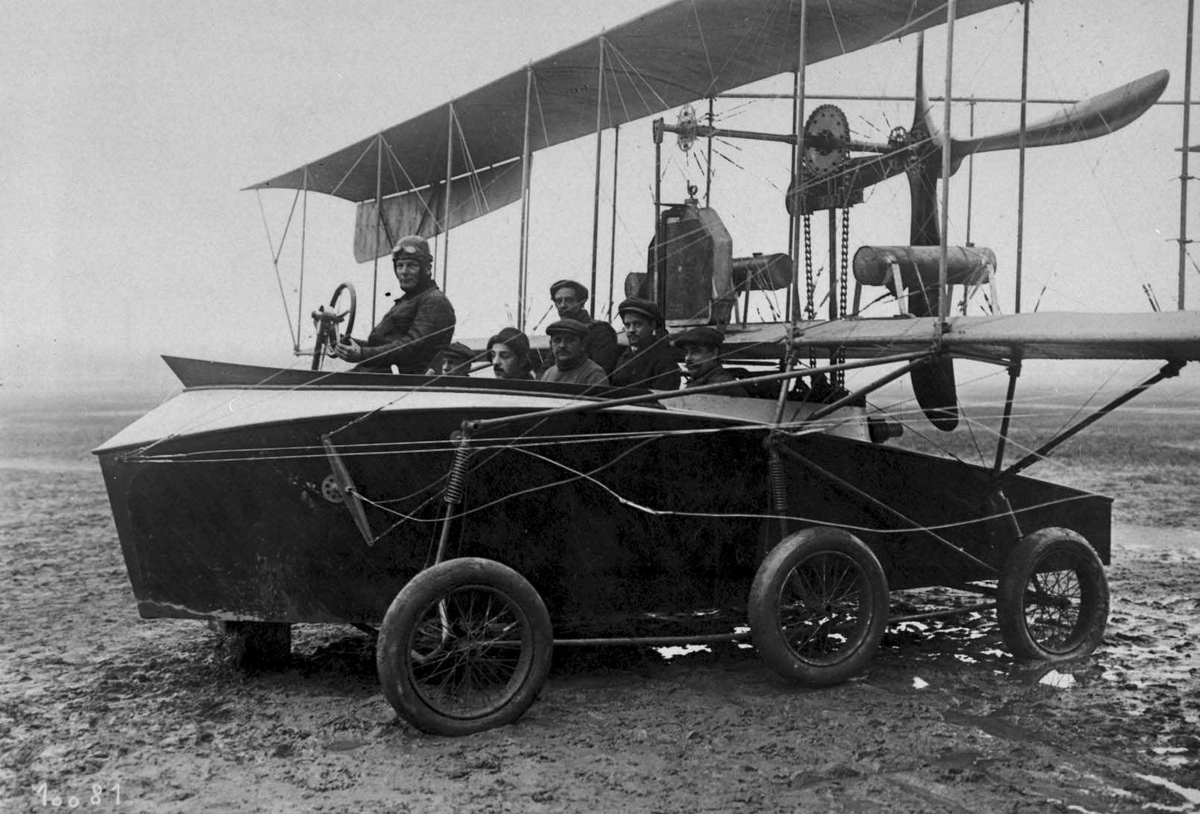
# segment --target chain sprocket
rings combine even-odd
[[[849,143],[850,138],[848,121],[844,113],[836,105],[821,105],[814,109],[806,121],[804,132],[804,158],[806,170],[818,176],[833,173],[850,158]]]

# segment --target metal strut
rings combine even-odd
[[[357,527],[368,546],[372,546],[376,540],[371,528],[357,489],[342,458],[334,446],[328,435],[323,435],[321,439],[335,479],[340,490],[344,496],[346,505]]]
[[[1049,452],[1085,428],[1162,380],[1176,376],[1187,363],[1183,360],[1169,360],[1155,375],[1105,405],[1092,414],[1048,441],[1043,446],[1016,462],[1002,473],[1002,478],[1016,474],[1048,456]]]
[[[1008,527],[1014,541],[1019,541],[1024,535],[1015,512],[1002,484],[1001,468],[1003,464],[1014,402],[1016,384],[1021,372],[1021,356],[1019,351],[1015,354],[1009,369],[1009,378],[999,434],[993,471],[996,475],[995,482],[995,489],[991,497],[993,511],[1003,513],[1008,523]]]

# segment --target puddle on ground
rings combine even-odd
[[[1136,776],[1145,781],[1168,789],[1186,800],[1188,805],[1179,807],[1170,807],[1152,803],[1144,806],[1155,810],[1186,812],[1195,811],[1197,806],[1200,806],[1200,789],[1195,789],[1182,786],[1164,778],[1153,775],[1137,774]]]
[[[700,652],[711,652],[711,648],[706,645],[684,645],[682,646],[667,646],[655,648],[661,657],[665,660]]]

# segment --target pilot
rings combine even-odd
[[[684,363],[689,380],[686,387],[691,388],[730,382],[730,386],[717,391],[723,395],[749,397],[748,392],[733,374],[723,368],[720,356],[720,349],[725,337],[720,331],[710,326],[696,326],[688,329],[676,335],[671,341],[673,345],[682,349],[684,353]]]
[[[680,388],[681,378],[679,367],[672,355],[669,345],[669,337],[665,331],[665,320],[661,309],[652,301],[631,296],[618,305],[618,312],[623,322],[629,347],[621,356],[615,369],[610,375],[610,381],[613,386],[633,386],[664,390],[674,390]]]
[[[427,375],[446,375],[465,376],[471,374],[472,364],[478,355],[463,343],[455,342],[449,345],[434,358],[430,367],[426,372]]]
[[[355,370],[387,372],[393,365],[401,373],[425,373],[438,353],[449,345],[452,339],[456,320],[454,308],[432,278],[432,256],[427,241],[422,237],[414,235],[401,238],[395,246],[392,257],[395,276],[404,293],[373,329],[364,343],[345,336],[334,348],[335,355],[347,362],[358,362]]]
[[[496,379],[533,380],[529,341],[525,334],[513,327],[506,327],[488,339],[487,350]]]
[[[550,346],[554,364],[542,372],[539,381],[572,383],[590,385],[608,385],[608,378],[601,366],[586,356],[586,343],[589,332],[588,326],[576,320],[570,319],[562,319],[547,326],[546,332],[550,338]]]
[[[589,291],[584,285],[572,280],[564,279],[555,282],[550,287],[551,298],[560,319],[570,319],[585,325],[588,330],[588,337],[585,341],[586,354],[608,374],[615,368],[621,352],[616,333],[610,324],[594,319],[584,306],[588,299]]]

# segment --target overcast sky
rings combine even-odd
[[[659,5],[651,0],[554,0],[286,3],[27,2],[7,4],[0,49],[0,256],[8,298],[0,354],[0,381],[13,388],[120,367],[159,376],[159,353],[267,364],[294,364],[287,320],[296,321],[296,248],[284,252],[286,309],[281,303],[257,195],[239,189],[312,160]],[[1146,310],[1142,285],[1150,284],[1164,308],[1175,308],[1181,107],[1159,107],[1123,132],[1083,145],[1030,152],[1025,252],[1026,311],[1046,287],[1042,310]],[[1173,71],[1164,99],[1182,99],[1186,1],[1040,0],[1034,4],[1030,95],[1074,98],[1095,94],[1161,67]],[[585,139],[535,167],[534,216],[563,215],[572,223],[534,223],[530,315],[535,323],[549,303],[541,289],[550,279],[589,273],[593,142]],[[499,237],[477,230],[452,243],[449,293],[459,311],[460,337],[483,337],[513,320],[516,210],[493,216]],[[787,157],[728,146],[712,199],[729,226],[737,254],[787,250],[781,209]],[[964,21],[956,37],[955,95],[1017,95],[1022,18],[1015,4]],[[370,266],[357,266],[352,255],[353,204],[310,195],[304,313],[347,278],[369,292]],[[1016,225],[1015,157],[995,155],[976,162],[971,237],[998,250],[1005,308],[1009,311]],[[649,124],[630,126],[622,135],[621,212],[616,263],[618,279],[641,266],[652,229]],[[809,73],[809,92],[911,94],[914,46],[912,37],[863,55],[824,62]],[[903,242],[908,203],[903,181],[883,185],[855,214],[853,245]],[[843,104],[855,133],[877,135],[911,119],[910,105]],[[273,239],[278,241],[293,197],[287,191],[261,195]],[[1016,126],[1016,108],[978,105],[976,131]],[[966,171],[954,177],[951,240],[965,240]],[[931,93],[941,93],[943,28],[932,31],[927,60]],[[755,116],[740,103],[717,107],[731,127],[756,128]],[[566,188],[538,198],[538,180],[552,187],[565,175],[579,178],[577,204],[568,207]],[[1200,276],[1190,270],[1188,305],[1200,305]],[[967,132],[966,106],[956,110],[956,133]],[[370,304],[360,301],[360,333],[369,321]],[[738,168],[750,182],[721,186]],[[676,170],[674,199],[686,173]]]

